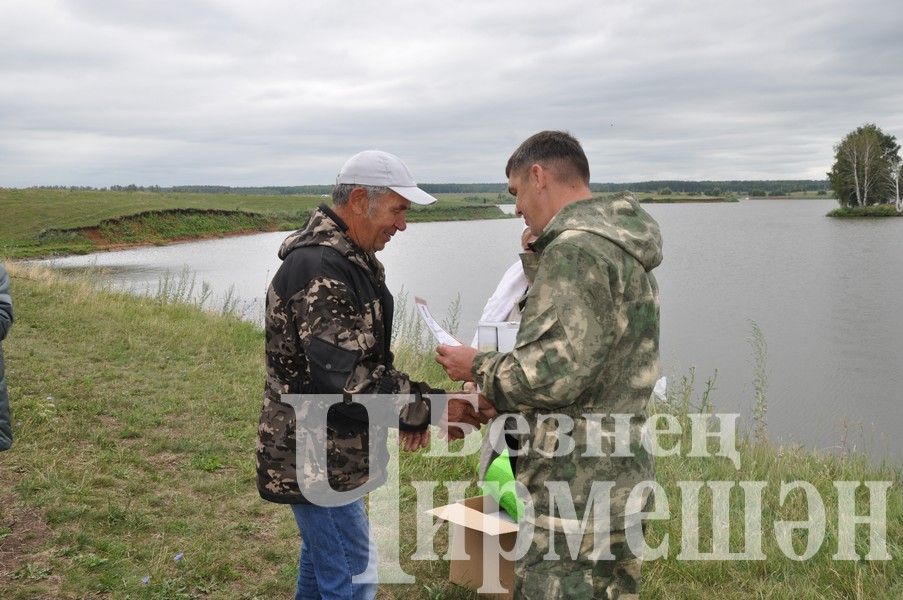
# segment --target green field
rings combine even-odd
[[[137,244],[160,244],[174,241],[257,231],[289,230],[300,227],[313,207],[330,200],[321,196],[283,196],[193,193],[87,191],[36,189],[14,190],[0,188],[0,257],[26,258],[59,254],[85,253],[105,248]],[[447,195],[433,206],[412,208],[410,222],[422,221],[503,218],[504,214],[494,206],[474,203],[456,195]]]
[[[4,600],[44,598],[238,599],[291,597],[296,566],[297,534],[289,509],[259,500],[254,484],[253,454],[263,379],[263,332],[254,325],[162,298],[137,298],[92,288],[88,276],[66,280],[59,273],[11,266],[16,321],[4,346],[16,438],[13,450],[0,454],[0,593]],[[900,469],[873,465],[853,453],[831,457],[744,440],[739,471],[726,458],[659,458],[656,477],[668,494],[674,519],[651,522],[648,538],[653,547],[667,535],[671,539],[669,558],[644,565],[643,599],[897,599],[903,596],[903,494]],[[767,481],[762,512],[765,526],[763,561],[687,561],[675,559],[682,540],[678,481]],[[837,521],[835,479],[892,481],[887,510],[889,561],[835,560]],[[771,523],[806,519],[804,497],[792,495],[782,508],[777,499],[781,481],[810,481],[824,498],[828,532],[819,552],[810,561],[789,561],[777,548]],[[475,459],[432,458],[419,454],[402,456],[401,532],[415,532],[416,503],[411,481],[468,481],[475,477]],[[411,561],[416,536],[403,535],[402,566],[417,578],[417,584],[384,586],[380,598],[473,599],[476,595],[446,582],[448,566],[444,561]],[[449,383],[418,336],[418,321],[400,313],[396,350],[400,367],[440,388]],[[675,414],[688,432],[686,413],[714,399],[690,378],[672,382],[668,402],[655,410]],[[731,539],[739,546],[743,536],[743,498],[731,496]],[[711,543],[712,517],[703,494],[701,549]],[[866,528],[858,528],[857,550],[868,548]],[[437,536],[436,553],[443,554],[447,545],[444,527]],[[687,449],[690,443],[686,434],[669,439]],[[805,536],[794,535],[796,550],[801,553]],[[440,492],[434,502],[446,503]],[[869,511],[863,501],[857,511]]]

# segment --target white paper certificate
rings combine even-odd
[[[415,297],[415,305],[426,325],[434,337],[440,344],[454,346],[459,346],[463,344],[456,339],[437,322],[432,315],[426,303],[426,301],[419,297]]]

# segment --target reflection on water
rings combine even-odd
[[[656,270],[662,297],[662,369],[673,381],[696,366],[698,381],[719,372],[712,398],[720,411],[740,412],[748,423],[753,397],[753,350],[749,343],[752,320],[760,326],[767,343],[768,422],[770,438],[779,443],[798,443],[829,450],[844,444],[871,452],[876,456],[903,457],[903,410],[899,410],[903,389],[903,322],[895,308],[903,282],[903,219],[846,221],[824,218],[833,201],[753,200],[734,204],[700,205],[650,205],[646,208],[660,223],[665,241],[663,265]],[[460,296],[460,338],[470,339],[482,306],[501,274],[515,260],[522,223],[519,219],[411,224],[378,255],[386,266],[389,289],[425,297],[438,317]],[[266,285],[280,263],[276,253],[285,232],[64,258],[54,262],[62,269],[91,265],[104,269],[104,278],[137,293],[155,293],[164,274],[187,270],[200,282],[211,283],[211,306],[220,306],[231,286],[246,318],[261,322]]]

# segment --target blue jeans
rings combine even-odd
[[[291,506],[302,537],[297,585],[295,600],[371,600],[375,598],[377,587],[376,565],[377,561],[376,547],[371,534],[362,498],[347,505],[336,507],[324,507],[307,504],[295,504]],[[351,582],[354,575],[359,575],[358,582]]]

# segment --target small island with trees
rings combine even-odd
[[[903,171],[900,155],[900,147],[894,135],[887,134],[874,124],[866,124],[847,134],[835,147],[835,161],[831,171],[827,173],[829,182],[841,207],[828,213],[831,217],[870,217],[903,216],[903,200],[901,200],[900,181]]]

